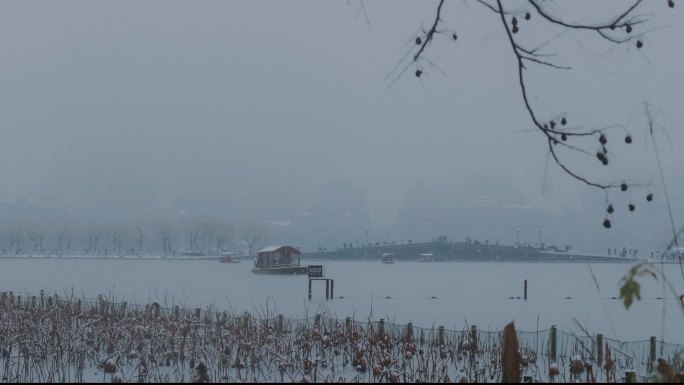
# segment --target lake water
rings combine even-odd
[[[610,298],[619,296],[619,282],[631,265],[620,263],[570,263],[402,262],[383,264],[377,261],[306,261],[307,264],[324,264],[327,277],[335,279],[334,300],[325,301],[325,283],[314,281],[312,300],[307,297],[308,279],[304,276],[266,276],[251,274],[252,263],[222,264],[214,260],[106,259],[9,258],[0,260],[0,291],[61,293],[72,291],[90,298],[103,294],[134,303],[147,303],[152,300],[195,307],[213,304],[218,308],[235,312],[282,313],[289,317],[302,318],[311,316],[323,306],[342,320],[349,315],[359,320],[382,318],[401,324],[412,322],[417,326],[427,327],[443,325],[448,329],[461,330],[467,325],[477,324],[481,330],[497,330],[513,320],[519,330],[531,331],[547,329],[553,324],[566,331],[582,334],[574,319],[591,332],[600,332],[608,337],[626,341],[644,340],[655,334],[659,340],[663,334],[667,342],[684,343],[684,316],[670,290],[663,291],[662,282],[642,277],[642,298],[627,311],[620,300]],[[679,265],[665,265],[666,274],[679,294],[684,293],[684,286]],[[528,301],[509,297],[523,297],[523,281],[528,279]],[[590,269],[595,275],[600,291],[596,287]]]

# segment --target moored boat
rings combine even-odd
[[[388,264],[392,264],[395,263],[395,254],[393,253],[383,253],[382,256],[382,263]]]
[[[240,261],[237,257],[235,253],[222,253],[219,262],[224,263],[240,263]]]
[[[300,275],[304,275],[308,273],[308,266],[300,266],[300,258],[301,252],[295,247],[287,245],[282,245],[278,246],[271,246],[263,248],[257,252],[257,256],[254,261],[254,269],[251,271],[256,274]]]

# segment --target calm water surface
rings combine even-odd
[[[213,304],[219,308],[236,312],[281,313],[291,317],[311,316],[323,306],[340,318],[352,316],[359,320],[384,318],[402,324],[412,321],[415,325],[426,327],[443,325],[458,330],[475,323],[482,329],[499,329],[513,319],[519,329],[529,331],[547,329],[553,324],[566,331],[580,332],[575,319],[591,332],[601,332],[610,337],[622,340],[643,340],[652,335],[665,336],[666,341],[684,343],[684,316],[671,293],[663,290],[662,282],[642,277],[642,299],[626,311],[620,300],[610,298],[619,296],[619,282],[631,265],[610,263],[593,264],[575,263],[398,262],[390,265],[374,261],[306,262],[325,265],[326,276],[335,280],[335,300],[325,301],[325,284],[315,281],[312,301],[307,298],[308,279],[304,276],[264,276],[251,274],[252,263],[223,264],[213,260],[158,260],[148,259],[126,260],[91,260],[25,258],[0,260],[0,291],[38,292],[41,288],[50,293],[76,292],[92,298],[101,293],[131,302],[146,303],[151,300],[193,306]],[[667,274],[680,294],[684,292],[684,285],[678,265],[664,265]],[[523,296],[523,281],[528,279],[528,301],[509,298]],[[593,282],[592,269],[599,287]]]

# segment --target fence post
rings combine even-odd
[[[352,326],[352,321],[351,317],[346,317],[345,323],[345,327],[347,334],[351,334]]]
[[[443,326],[439,326],[438,330],[439,342],[440,345],[443,346],[445,345],[445,327]]]
[[[277,328],[278,332],[282,333],[284,329],[284,317],[282,313],[278,315],[277,324]]]
[[[44,308],[45,304],[44,299],[44,291],[42,288],[40,291],[40,307],[41,309]]]
[[[602,366],[603,358],[603,334],[599,333],[598,335],[597,333],[597,356],[598,366],[600,367]]]
[[[552,325],[550,331],[550,345],[551,343],[550,351],[551,359],[554,363],[555,362],[557,358],[557,330],[556,325]]]
[[[175,305],[174,310],[174,315],[177,321],[180,318],[179,305]]]
[[[524,300],[527,300],[528,287],[527,283],[527,279],[525,279],[524,282]]]
[[[649,360],[651,364],[656,361],[656,336],[651,336],[650,339],[650,349]]]
[[[201,315],[201,308],[197,307],[196,309],[195,307],[195,315],[197,319],[200,319]]]

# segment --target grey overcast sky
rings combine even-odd
[[[638,13],[649,18],[642,50],[630,43],[614,46],[585,31],[563,33],[534,18],[521,25],[520,38],[533,44],[553,38],[545,48],[557,64],[573,66],[569,72],[530,65],[529,84],[533,105],[547,119],[565,113],[572,127],[594,128],[623,123],[636,140],[625,147],[622,130],[607,130],[613,149],[610,166],[603,169],[593,156],[565,153],[568,163],[586,175],[611,181],[629,177],[654,182],[650,188],[609,195],[622,209],[630,200],[639,203],[636,213],[616,212],[614,230],[602,230],[606,194],[573,180],[548,161],[545,139],[531,129],[517,85],[515,60],[498,16],[475,1],[446,1],[442,25],[458,33],[457,42],[438,35],[426,55],[435,65],[423,64],[424,75],[418,80],[412,67],[396,81],[392,70],[413,47],[415,36],[433,20],[437,1],[23,1],[0,1],[0,201],[11,202],[21,199],[46,205],[103,208],[127,213],[184,212],[199,208],[233,220],[275,220],[287,223],[337,204],[360,208],[372,229],[393,227],[407,209],[446,210],[472,206],[533,208],[558,217],[563,229],[556,234],[556,241],[581,243],[586,234],[601,234],[592,245],[629,243],[634,236],[653,249],[668,241],[668,223],[653,148],[644,126],[642,103],[647,100],[663,112],[656,134],[678,225],[684,220],[683,81],[684,44],[683,3],[670,10],[664,1],[648,1]],[[548,1],[551,10],[570,19],[601,22],[623,6],[623,1],[582,2]],[[500,223],[497,231],[511,235],[516,223]],[[657,199],[647,207],[642,196],[653,191]],[[435,233],[450,233],[451,229],[432,226]]]

